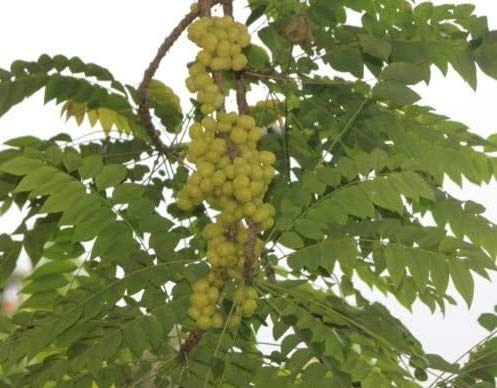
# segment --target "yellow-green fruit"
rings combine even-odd
[[[210,317],[205,316],[201,316],[197,321],[197,325],[199,329],[203,330],[207,330],[213,327],[213,323]]]
[[[231,132],[230,137],[232,141],[236,144],[241,144],[246,142],[247,140],[248,135],[246,130],[242,128],[238,127],[235,127]]]
[[[230,60],[229,58],[225,57],[217,57],[213,58],[210,64],[211,69],[214,71],[218,71],[225,70],[229,69],[231,65]]]
[[[253,315],[257,308],[257,302],[253,299],[248,299],[243,303],[242,308],[242,313],[244,317],[249,317]]]
[[[229,182],[225,182],[222,187],[222,191],[224,195],[231,196],[233,194],[234,190],[232,184]]]
[[[238,42],[241,47],[246,47],[250,44],[251,38],[250,34],[246,31],[246,27],[245,30],[245,31],[241,33],[238,39]]]
[[[223,328],[224,324],[224,320],[222,315],[218,313],[217,313],[213,315],[211,319],[212,321],[212,327],[218,329],[219,329]]]
[[[209,287],[209,281],[206,279],[201,279],[194,283],[193,288],[194,293],[201,293],[206,291]]]
[[[194,63],[189,69],[189,73],[192,77],[196,77],[202,74],[205,74],[206,72],[205,67],[206,66],[198,63]]]
[[[230,56],[234,57],[235,56],[241,53],[241,47],[237,44],[231,44],[230,49]]]
[[[252,217],[255,213],[257,209],[257,208],[254,203],[247,203],[244,207],[244,215],[247,217]]]
[[[207,316],[209,317],[213,315],[215,310],[215,307],[211,304],[206,306],[201,309],[201,315],[203,316]]]
[[[185,211],[189,211],[193,210],[194,206],[192,202],[186,198],[178,198],[177,205],[179,209]]]
[[[256,289],[253,287],[247,287],[246,292],[247,298],[251,299],[255,299],[254,300],[258,298],[258,294]]]
[[[209,303],[209,301],[208,296],[202,293],[194,293],[191,297],[191,299],[192,305],[198,308],[202,308],[208,305]]]
[[[212,61],[212,54],[205,50],[203,50],[197,54],[197,61],[200,63],[205,66],[209,66],[211,61]]]
[[[193,78],[190,77],[186,79],[185,83],[188,90],[192,93],[194,93],[198,91],[198,89],[195,82]]]
[[[274,164],[276,160],[276,155],[275,157],[274,153],[267,151],[261,151],[259,154],[259,158],[258,158],[261,163],[268,165],[272,165]]]
[[[212,177],[212,182],[214,186],[219,187],[217,186],[222,186],[226,180],[226,176],[223,171],[219,170],[215,172]]]
[[[201,162],[203,163],[198,164],[197,171],[200,176],[205,177],[209,177],[213,175],[216,170],[215,166],[211,163],[205,162]]]
[[[208,105],[206,104],[201,106],[201,110],[202,114],[207,115],[208,115],[214,112],[215,111],[215,107],[212,105]]]
[[[245,188],[249,186],[250,185],[250,181],[248,177],[246,176],[237,176],[233,181],[233,185],[235,189]]]
[[[268,218],[270,219],[266,219],[261,225],[262,230],[267,230],[273,227],[274,223],[274,219],[272,218]]]
[[[238,54],[232,57],[232,67],[234,71],[240,71],[244,69],[247,66],[248,62],[248,61],[245,55],[243,54]]]
[[[252,200],[252,194],[250,189],[246,188],[241,188],[243,189],[237,189],[235,192],[235,196],[239,202],[240,201],[242,203],[246,203]]]
[[[228,29],[228,38],[231,43],[237,43],[240,36],[240,32],[239,29],[233,26]]]
[[[217,303],[220,294],[218,289],[214,287],[210,287],[207,291],[207,296],[210,302],[213,303]]]
[[[198,308],[194,307],[190,307],[188,310],[188,316],[194,320],[198,320],[200,318],[201,314],[200,310]]]
[[[213,118],[209,117],[206,117],[202,119],[201,123],[203,127],[207,130],[211,131],[215,131],[217,123],[216,122]]]
[[[220,40],[216,49],[216,54],[220,57],[229,57],[230,55],[231,44],[226,40]]]
[[[200,47],[209,52],[214,52],[217,46],[218,42],[218,38],[213,34],[211,33],[204,35],[200,42]]]
[[[213,150],[211,151],[209,151],[205,156],[205,158],[207,161],[212,163],[215,164],[219,161],[220,157],[220,155],[216,152]]]
[[[195,123],[190,127],[189,134],[191,139],[193,139],[200,138],[203,134],[203,129],[201,125],[197,123]]]
[[[232,17],[230,16],[224,16],[214,20],[214,22],[216,26],[222,29],[226,29],[230,27],[234,24],[234,21]]]
[[[218,124],[218,130],[221,132],[226,133],[231,131],[232,127],[233,126],[229,123],[228,123],[223,122]]]
[[[226,40],[228,39],[228,35],[227,31],[226,31],[222,29],[217,29],[212,32],[215,34],[219,41]]]
[[[212,191],[214,187],[212,181],[208,178],[204,178],[206,179],[203,179],[200,185],[201,190],[205,193],[207,194],[211,192],[213,192]]]
[[[257,142],[263,137],[262,129],[258,127],[253,127],[248,133],[248,138],[250,141]]]
[[[254,118],[248,115],[240,115],[237,120],[237,124],[238,126],[246,129],[250,129],[254,127],[255,127],[256,123]]]
[[[266,166],[263,168],[263,172],[264,178],[269,179],[270,179],[274,176],[275,172],[274,168],[271,166]]]

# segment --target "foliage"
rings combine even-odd
[[[222,107],[219,100],[211,107],[198,96],[191,114],[184,116],[175,93],[160,81],[150,81],[146,101],[161,128],[175,134],[166,147],[176,151],[174,161],[151,141],[139,112],[140,95],[133,87],[117,82],[108,70],[76,58],[42,56],[35,62],[15,61],[9,70],[0,70],[0,116],[43,88],[46,102],[55,101],[67,116],[103,127],[102,139],[82,143],[65,133],[47,140],[33,136],[11,139],[0,153],[0,214],[15,206],[23,213],[13,234],[0,236],[0,290],[4,286],[21,254],[27,254],[35,267],[22,286],[23,303],[13,316],[0,316],[0,382],[5,387],[90,387],[94,386],[261,387],[325,386],[334,387],[420,387],[430,383],[440,387],[494,387],[497,374],[496,343],[497,315],[486,313],[478,320],[491,334],[455,364],[433,354],[426,354],[421,343],[381,304],[368,301],[357,288],[360,281],[396,299],[408,309],[421,302],[434,311],[444,311],[456,292],[471,306],[476,275],[488,279],[497,255],[497,227],[484,217],[483,205],[454,198],[443,187],[447,178],[461,185],[463,178],[480,186],[497,177],[496,136],[485,139],[469,131],[467,127],[416,103],[420,98],[411,86],[423,81],[429,84],[433,65],[446,74],[450,65],[473,89],[477,87],[477,68],[497,79],[497,31],[489,31],[485,17],[477,16],[472,5],[438,5],[397,0],[251,0],[247,25],[255,27],[264,47],[247,44],[235,71],[223,65],[223,94],[242,88],[265,91],[269,98],[251,108],[251,114],[265,131],[258,150],[276,154],[275,175],[263,200],[276,208],[275,223],[258,234],[266,247],[255,269],[254,287],[260,296],[255,314],[242,320],[238,328],[206,329],[201,340],[185,355],[184,346],[197,324],[187,315],[193,285],[208,273],[207,242],[201,232],[219,208],[206,203],[191,208],[175,204],[193,168],[182,151],[191,121]],[[272,331],[275,344],[260,344],[261,332]],[[351,23],[352,10],[362,15],[359,26]],[[331,70],[342,73],[342,77],[325,75]],[[433,226],[426,226],[425,217],[433,217]],[[127,136],[112,136],[113,128]],[[223,308],[227,315],[231,308],[229,302]]]

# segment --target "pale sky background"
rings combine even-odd
[[[190,2],[181,0],[172,1],[86,0],[82,3],[65,2],[54,0],[4,0],[1,7],[0,40],[0,67],[8,68],[15,59],[35,60],[43,53],[54,55],[78,56],[86,62],[94,62],[108,68],[118,80],[137,86],[146,67],[164,38],[188,10]],[[497,276],[494,283],[478,280],[475,293],[475,302],[469,312],[461,298],[459,307],[450,308],[444,318],[439,314],[432,315],[426,307],[420,305],[415,307],[413,315],[389,298],[386,303],[423,343],[427,351],[441,354],[452,361],[487,334],[475,321],[482,312],[490,311],[497,303]],[[453,71],[445,79],[435,70],[429,88],[422,86],[416,88],[423,97],[423,104],[433,106],[441,113],[468,124],[472,131],[485,137],[497,131],[495,116],[497,96],[497,82],[480,73],[478,90],[475,94]],[[0,119],[0,143],[15,136],[31,134],[46,138],[63,131],[71,133],[75,138],[84,132],[73,123],[65,124],[60,118],[60,108],[50,104],[49,109],[43,108],[42,94],[38,94]],[[183,37],[164,60],[157,77],[181,93],[180,97],[187,104],[189,96],[183,84],[187,74],[185,62],[192,60],[196,49]],[[495,182],[483,188],[466,185],[462,190],[453,185],[447,186],[453,194],[462,199],[471,199],[484,204],[487,208],[487,216],[497,223],[497,186]],[[497,2],[493,0],[456,1],[450,3],[475,3],[479,14],[488,16],[491,28],[497,29]],[[14,213],[0,220],[0,232],[11,231],[14,226]],[[245,21],[245,10],[239,17]],[[437,0],[437,4],[447,3]]]

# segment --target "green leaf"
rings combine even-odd
[[[485,313],[479,316],[478,320],[479,324],[486,329],[486,330],[491,331],[495,330],[497,327],[497,315],[488,313]]]
[[[385,68],[381,74],[381,78],[386,81],[396,81],[408,85],[413,85],[418,83],[424,81],[428,84],[430,80],[430,70],[428,66],[424,65],[411,64],[411,63],[396,62],[390,64]]]
[[[265,49],[256,45],[252,44],[243,50],[247,58],[251,68],[262,71],[263,70],[267,70],[270,66],[270,59]]]
[[[402,282],[404,278],[405,274],[405,270],[409,258],[405,256],[405,251],[402,246],[400,246],[397,244],[389,244],[385,249],[385,255],[386,265],[389,272],[394,285],[397,289]]]
[[[100,155],[92,155],[82,159],[81,165],[79,168],[79,173],[82,179],[87,179],[97,177],[101,172],[104,166],[102,158]]]
[[[292,249],[298,249],[303,247],[304,243],[300,236],[296,233],[291,231],[285,233],[279,238],[279,242],[285,246]]]
[[[14,175],[21,176],[26,175],[32,172],[36,169],[40,168],[44,166],[43,162],[37,159],[33,159],[22,156],[9,160],[0,166],[0,170],[9,174]]]
[[[420,99],[419,95],[411,89],[400,82],[394,81],[379,81],[373,89],[373,96],[377,98],[387,100],[396,105],[409,105],[414,103]]]
[[[117,185],[126,179],[127,174],[127,170],[125,166],[116,164],[112,164],[110,165],[106,165],[101,171],[97,177],[96,175],[95,182],[98,190],[103,190],[107,188],[112,187]]]
[[[392,46],[388,41],[367,35],[361,35],[361,45],[365,53],[384,60],[388,60],[392,52]]]
[[[464,299],[469,307],[471,306],[474,294],[474,281],[469,268],[468,264],[463,260],[457,259],[453,259],[449,261],[449,269],[451,277],[457,290],[461,295]]]

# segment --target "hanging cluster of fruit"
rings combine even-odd
[[[257,293],[247,278],[247,271],[253,271],[253,266],[262,253],[265,244],[257,238],[257,234],[272,227],[274,220],[274,207],[263,202],[268,186],[274,175],[275,154],[258,150],[257,145],[262,136],[262,131],[251,116],[224,112],[225,96],[215,80],[213,71],[242,71],[248,63],[242,49],[250,44],[250,36],[245,25],[234,22],[230,16],[220,17],[203,17],[189,27],[188,37],[202,49],[197,56],[196,62],[189,69],[190,76],[186,82],[190,92],[198,92],[197,99],[201,104],[201,110],[204,116],[200,123],[194,123],[190,129],[191,142],[188,151],[188,160],[195,165],[196,169],[179,195],[177,204],[180,209],[188,211],[205,201],[214,209],[219,211],[216,222],[206,226],[202,234],[207,243],[207,258],[210,265],[210,274],[194,284],[189,314],[200,330],[225,327],[236,328],[242,319],[253,315],[257,307]]]

